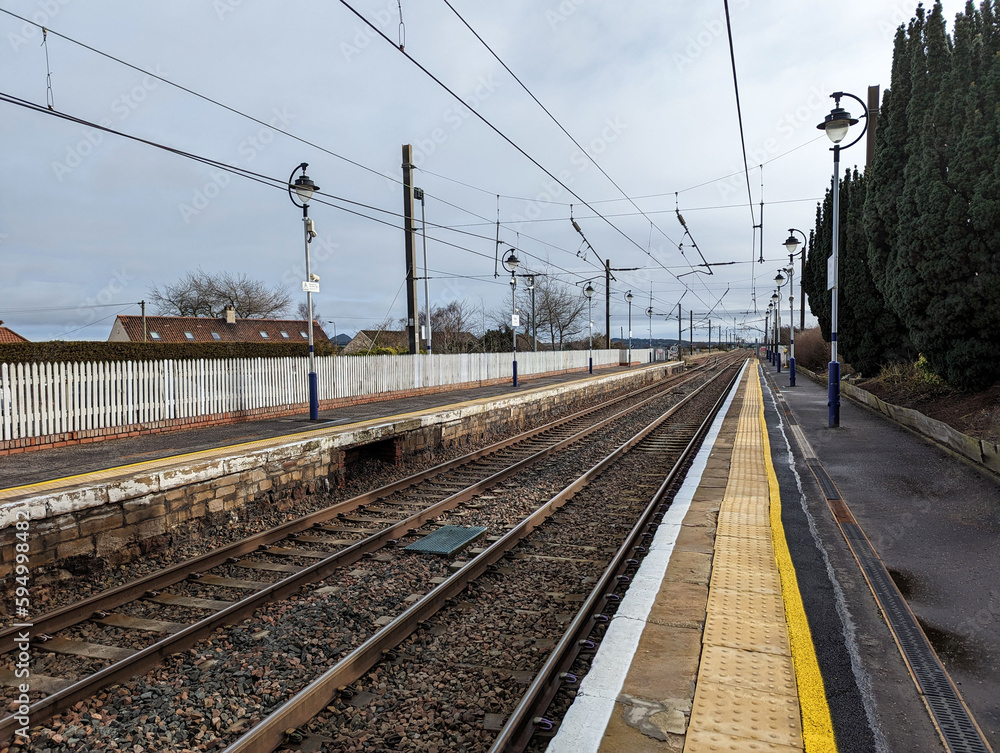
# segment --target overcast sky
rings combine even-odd
[[[603,331],[603,259],[638,271],[618,272],[612,286],[612,334],[627,326],[626,290],[633,290],[633,335],[645,339],[651,288],[653,337],[676,337],[676,304],[723,325],[759,326],[769,296],[778,267],[788,263],[782,244],[792,226],[808,233],[833,169],[829,142],[816,126],[834,105],[828,94],[841,89],[865,99],[868,85],[888,86],[894,30],[911,16],[916,4],[892,0],[845,0],[835,5],[774,0],[729,0],[753,206],[747,194],[723,2],[601,2],[597,0],[508,0],[499,4],[452,0],[452,5],[635,204],[590,162],[441,0],[402,0],[402,30],[398,0],[353,0],[348,4],[392,40],[390,45],[340,2],[253,3],[236,0],[151,2],[78,0],[2,0],[0,7],[50,28],[45,47],[40,29],[0,12],[0,91],[81,119],[283,181],[301,161],[332,204],[344,198],[384,211],[353,207],[382,223],[314,202],[313,270],[322,277],[314,302],[322,318],[348,334],[405,312],[400,145],[413,144],[429,222],[451,227],[427,232],[432,305],[458,300],[493,310],[510,299],[506,274],[493,278],[498,200],[501,242],[518,247],[523,265],[571,284],[595,277],[594,323]],[[304,271],[301,216],[283,190],[73,122],[0,101],[0,320],[29,339],[107,339],[116,313],[137,314],[153,283],[169,283],[191,270],[240,273],[286,287],[298,303]],[[398,51],[402,31],[406,52],[566,186],[560,186]],[[714,275],[688,274],[700,260],[691,237],[709,263],[739,262],[713,268]],[[863,142],[843,153],[844,166],[864,163]],[[570,222],[570,206],[593,250],[582,255],[582,240]],[[761,183],[765,264],[750,263],[759,256]],[[123,63],[152,72],[219,105],[158,80]],[[948,0],[945,13],[950,20],[963,4]],[[691,233],[687,238],[674,210],[679,208]],[[583,206],[569,188],[607,219]]]

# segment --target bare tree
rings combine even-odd
[[[586,316],[587,302],[580,289],[573,286],[568,286],[549,276],[539,275],[534,278],[535,290],[535,324],[542,333],[547,332],[554,348],[562,350],[565,344],[587,328]],[[531,313],[531,291],[523,290],[518,305],[522,313]]]
[[[241,274],[226,272],[211,275],[200,268],[195,272],[190,271],[174,283],[164,284],[162,288],[154,283],[149,292],[150,300],[160,315],[193,316],[217,318],[222,316],[227,305],[232,305],[240,318],[274,318],[285,314],[291,301],[289,294],[278,286],[269,288],[262,282]]]

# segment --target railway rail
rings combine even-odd
[[[360,712],[380,696],[384,704],[377,715],[397,718],[408,705],[427,691],[427,684],[410,680],[421,675],[419,663],[446,651],[441,645],[452,641],[451,669],[483,669],[478,687],[523,684],[532,673],[529,687],[510,714],[479,712],[480,740],[440,738],[442,749],[487,749],[492,753],[525,750],[537,734],[552,731],[554,724],[542,716],[560,687],[577,684],[579,677],[568,671],[581,655],[596,648],[590,637],[607,619],[641,561],[640,554],[669,505],[668,497],[736,378],[731,368],[650,423],[543,504],[467,562],[457,563],[453,574],[228,748],[225,753],[270,753],[276,750],[339,751],[369,725],[356,723]],[[485,666],[471,654],[481,649],[468,641],[470,630],[499,617],[507,625],[517,625],[516,612],[546,613],[521,587],[526,583],[543,587],[582,580],[594,582],[589,594],[578,594],[580,605],[566,627],[550,626],[548,634],[523,636],[494,635],[489,653],[515,660],[524,646],[554,646],[540,669],[525,670]],[[614,543],[611,556],[601,557],[599,548],[572,544],[583,525],[594,535],[596,526],[614,528],[620,525],[625,535]],[[638,474],[644,482],[629,488],[654,490],[609,510],[607,503],[624,479]],[[370,733],[373,750],[398,748],[407,738],[386,722]],[[469,705],[468,680],[456,683],[450,698],[435,707]],[[475,586],[478,597],[459,603],[456,597]],[[432,627],[426,623],[442,610],[452,613]],[[535,575],[514,563],[538,564]],[[529,542],[542,538],[541,555]],[[545,592],[555,600],[568,594]],[[432,738],[428,749],[438,749],[438,741]],[[696,404],[710,400],[711,410]],[[492,745],[483,740],[496,732]],[[436,668],[422,674],[439,676]]]
[[[593,440],[636,411],[653,410],[667,392],[676,391],[703,377],[697,372],[663,382],[567,417],[302,518],[35,619],[35,630],[48,638],[37,648],[89,670],[84,679],[41,675],[41,686],[48,691],[31,705],[30,716],[35,724],[115,683],[122,682],[198,644],[220,625],[237,622],[269,603],[294,596],[307,584],[315,584],[359,561],[387,559],[381,552],[399,550],[395,543],[448,515],[463,523],[463,518],[489,515],[488,493],[529,468],[541,466],[570,447]],[[164,620],[149,616],[156,604],[189,619]],[[10,652],[15,646],[16,630],[0,631],[0,649]],[[88,638],[103,631],[119,637],[124,645],[111,646]],[[0,739],[11,739],[15,723],[13,716],[0,720]],[[47,666],[59,665],[53,657]]]

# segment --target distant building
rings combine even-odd
[[[118,315],[109,337],[108,342],[143,342],[143,328],[145,323],[145,342],[177,343],[194,342],[285,342],[308,343],[307,320],[238,319],[230,308],[224,318],[155,316]],[[314,342],[328,342],[328,337],[318,323],[314,321],[313,330]]]
[[[343,355],[363,354],[376,347],[400,349],[405,352],[409,349],[407,331],[375,330],[360,330],[343,349]],[[420,344],[421,349],[426,347],[425,341],[421,339]]]
[[[0,344],[26,343],[30,341],[8,328],[2,326],[4,321],[0,320]]]

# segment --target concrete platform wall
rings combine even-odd
[[[60,568],[76,573],[120,564],[169,545],[175,539],[211,533],[211,528],[254,515],[256,510],[285,509],[308,496],[321,494],[343,481],[345,468],[354,458],[373,457],[394,461],[438,448],[467,444],[494,433],[522,428],[529,422],[574,407],[623,388],[659,381],[682,366],[670,364],[462,404],[440,411],[387,418],[340,429],[330,429],[295,439],[280,438],[178,458],[152,461],[83,478],[32,485],[21,490],[8,490],[0,507],[0,578],[9,578],[14,566],[16,521],[30,519],[30,563],[35,575]]]

